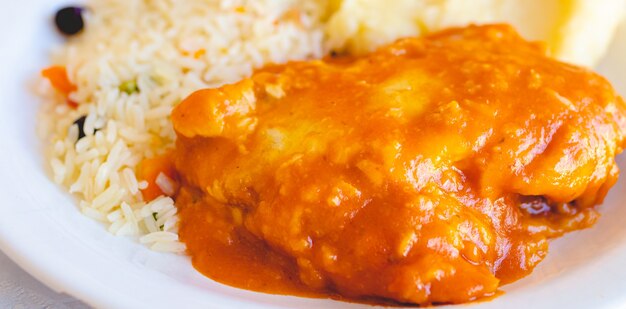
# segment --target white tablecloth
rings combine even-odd
[[[24,271],[4,254],[0,251],[0,308],[5,309],[86,309],[90,307],[72,297],[64,294],[60,294],[53,291]]]

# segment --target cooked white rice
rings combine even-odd
[[[66,66],[70,80],[78,87],[69,97],[80,105],[77,109],[69,108],[64,97],[54,91],[46,80],[41,82],[46,101],[42,108],[39,129],[48,149],[48,156],[54,180],[76,196],[81,211],[87,216],[107,224],[110,232],[116,235],[134,236],[154,250],[172,252],[184,252],[185,246],[178,241],[176,209],[172,199],[164,196],[148,202],[142,200],[140,189],[147,187],[146,181],[138,181],[135,171],[138,163],[172,148],[175,136],[169,118],[170,110],[182,99],[195,90],[235,81],[268,62],[284,62],[288,60],[319,57],[322,53],[321,9],[318,1],[278,0],[184,0],[94,0],[87,3],[86,27],[81,34],[70,39],[53,54],[51,64]],[[135,81],[140,92],[128,94],[120,90],[120,84]],[[84,129],[86,136],[78,140],[78,127],[72,123],[86,114]],[[159,181],[167,192],[168,179],[161,177]]]

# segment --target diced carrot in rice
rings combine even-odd
[[[146,188],[141,189],[141,191],[144,201],[150,201],[162,195],[173,196],[178,188],[176,171],[174,165],[172,154],[168,153],[164,155],[151,158],[145,159],[140,163],[137,169],[137,176],[140,181],[146,181],[148,185]]]
[[[49,80],[52,86],[58,91],[66,96],[70,93],[76,90],[76,85],[72,84],[68,77],[66,69],[64,66],[52,66],[45,69],[41,72],[42,76]]]

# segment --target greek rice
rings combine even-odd
[[[150,201],[143,201],[141,191],[149,184],[139,179],[136,173],[138,164],[144,159],[162,154],[173,147],[175,136],[169,120],[170,111],[179,101],[197,89],[217,86],[237,80],[266,63],[309,58],[322,56],[323,31],[320,22],[323,13],[318,1],[274,0],[185,0],[93,0],[86,3],[85,28],[81,34],[70,38],[52,53],[51,64],[65,66],[69,79],[77,88],[67,97],[56,93],[46,80],[41,81],[41,91],[45,101],[40,114],[39,131],[47,149],[47,156],[53,180],[77,198],[80,211],[85,215],[106,224],[109,232],[121,236],[133,236],[152,250],[181,253],[186,249],[177,236],[177,210],[171,197],[162,196]],[[172,180],[162,173],[157,182],[165,193],[174,191]],[[83,129],[85,136],[79,139],[79,127],[73,122],[85,115]],[[67,99],[79,104],[76,110],[65,103]],[[294,11],[299,13],[299,20],[282,16],[293,16]]]

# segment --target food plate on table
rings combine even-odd
[[[9,16],[3,17],[2,42],[11,42],[2,49],[3,61],[2,79],[1,132],[5,145],[0,153],[2,176],[0,189],[5,199],[0,205],[0,243],[2,250],[29,272],[57,291],[68,293],[96,307],[147,307],[166,308],[184,305],[189,308],[218,307],[247,307],[251,308],[274,307],[319,307],[338,308],[359,307],[363,305],[322,298],[310,298],[265,294],[229,287],[208,279],[195,270],[187,256],[156,251],[182,251],[177,243],[141,238],[149,234],[133,234],[131,225],[115,224],[116,215],[110,215],[103,224],[90,219],[99,215],[86,211],[78,201],[66,193],[65,187],[52,183],[55,167],[47,163],[43,154],[45,150],[37,135],[38,113],[45,101],[38,94],[42,89],[39,71],[50,66],[49,50],[65,41],[52,26],[52,16],[64,3],[50,3],[46,1],[32,1],[14,5]],[[601,215],[594,227],[570,233],[551,241],[549,253],[530,275],[516,282],[502,286],[498,297],[464,305],[478,308],[521,307],[533,306],[547,308],[558,306],[579,307],[622,307],[626,305],[626,263],[626,233],[621,220],[626,214],[626,210],[621,203],[626,194],[626,184],[622,178],[611,190],[599,209]],[[621,56],[626,52],[626,29],[623,25],[617,32],[608,52],[596,69],[612,82],[618,93],[626,93],[626,77],[623,73],[626,64]],[[138,79],[133,85],[123,80],[116,87],[130,96],[145,85]],[[160,221],[158,212],[154,219],[155,228],[165,231],[174,224],[166,218]],[[321,55],[322,51],[313,49],[292,57],[303,59]],[[187,57],[204,57],[191,41]],[[82,128],[91,126],[94,135],[99,126],[83,118]],[[243,72],[238,72],[229,77],[221,77],[235,83]],[[619,167],[625,168],[623,156],[617,156]],[[130,236],[117,238],[106,230]],[[207,87],[199,84],[195,90]]]

